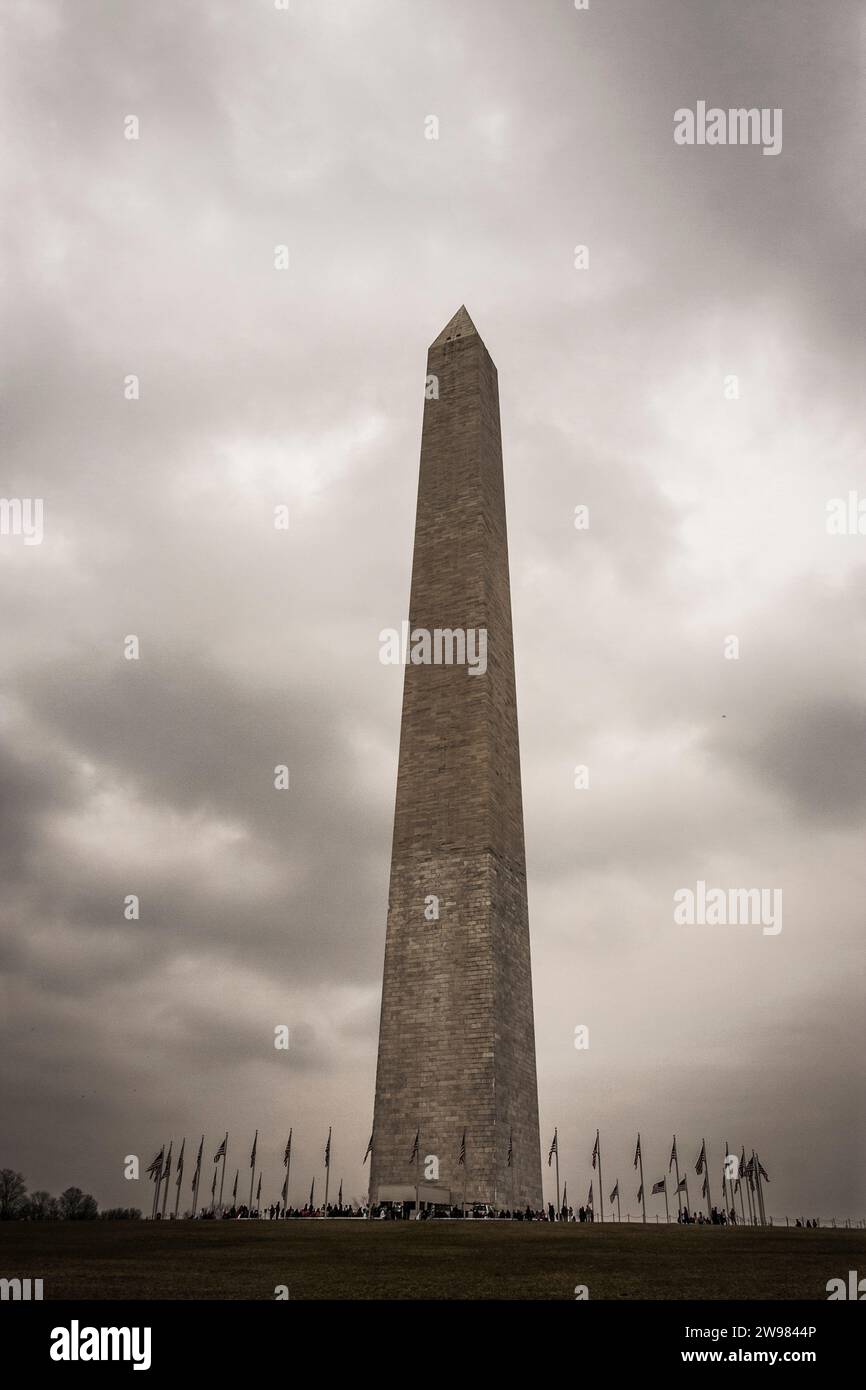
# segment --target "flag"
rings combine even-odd
[[[413,1164],[416,1160],[418,1158],[420,1146],[420,1129],[417,1129],[411,1154],[410,1153],[409,1165]]]
[[[226,1155],[227,1145],[227,1134],[214,1157],[214,1163],[217,1163],[222,1156],[223,1159]]]
[[[592,1156],[592,1168],[595,1170],[598,1157],[599,1157],[599,1131],[597,1130],[596,1138],[593,1149]]]
[[[250,1158],[250,1168],[254,1169],[255,1165],[257,1148],[257,1130],[256,1130]]]
[[[643,1198],[643,1184],[641,1184],[638,1190],[637,1197],[637,1201],[642,1204]]]
[[[155,1179],[161,1177],[164,1154],[164,1146],[163,1146],[147,1170],[147,1175]]]
[[[696,1165],[695,1173],[699,1175],[704,1171],[704,1167],[706,1162],[706,1158],[705,1141],[702,1141],[702,1147]]]
[[[291,1156],[292,1136],[292,1130],[290,1127],[290,1132],[284,1154],[284,1160],[283,1158],[284,1167],[288,1168],[289,1162]]]
[[[362,1165],[366,1163],[367,1157],[372,1153],[373,1147],[373,1133],[371,1132],[370,1138],[366,1149]]]
[[[168,1154],[166,1158],[165,1165],[163,1170],[162,1177],[167,1181],[170,1175],[171,1167],[172,1143],[170,1143]]]
[[[309,1202],[309,1209],[314,1210],[314,1193],[315,1179],[314,1177],[311,1184],[311,1188]]]
[[[261,1194],[262,1176],[260,1172],[259,1176],[256,1194],[256,1203],[258,1204]]]
[[[740,1186],[741,1180],[745,1173],[746,1165],[744,1146],[743,1145],[739,1164],[738,1173],[735,1185],[735,1192],[740,1190]]]
[[[239,1170],[236,1170],[236,1173],[234,1182],[232,1196],[234,1202],[237,1196],[237,1186],[238,1182]]]
[[[509,1135],[509,1142],[507,1154],[507,1167],[511,1168],[513,1165],[513,1128]]]
[[[702,1185],[702,1196],[708,1196],[708,1170],[704,1173],[704,1177]]]
[[[687,1191],[687,1178],[683,1177],[677,1186],[676,1191],[678,1193],[682,1191]]]
[[[287,1205],[288,1189],[288,1171],[281,1192],[281,1197],[284,1204]]]
[[[664,1191],[666,1186],[666,1179],[663,1179],[653,1184],[652,1191],[652,1195],[655,1195]]]
[[[587,1201],[587,1205],[590,1209],[594,1209],[593,1190],[593,1184],[591,1180]]]
[[[770,1181],[769,1177],[766,1171],[758,1159],[758,1170],[760,1175],[768,1182]]]
[[[463,1133],[458,1158],[458,1166],[462,1166],[465,1165],[466,1155],[466,1132],[464,1129]]]
[[[550,1149],[548,1160],[548,1166],[550,1166],[555,1152],[558,1159],[558,1131],[555,1129],[554,1137]]]
[[[184,1138],[178,1160],[177,1168],[176,1187],[180,1189],[183,1172],[184,1161],[185,1139]]]
[[[331,1139],[331,1129],[329,1126],[329,1133],[325,1148],[324,1157],[324,1164],[326,1169],[329,1169],[330,1165]]]
[[[614,1188],[610,1195],[609,1200],[611,1205],[619,1198],[618,1179]]]
[[[638,1135],[633,1165],[634,1168],[637,1168],[641,1157],[640,1135]]]
[[[672,1149],[669,1164],[669,1173],[672,1167],[676,1164],[678,1165],[678,1159],[676,1143],[676,1139],[674,1135]]]
[[[215,1168],[213,1176],[212,1189],[212,1199],[215,1199],[216,1183],[217,1173]]]
[[[343,1184],[341,1178],[340,1182],[338,1194],[338,1208],[342,1208],[342,1204]]]
[[[567,1179],[564,1185],[563,1189],[562,1204],[563,1208],[567,1209]]]
[[[191,1191],[196,1195],[201,1165],[203,1149],[203,1136],[202,1136],[197,1156],[196,1166],[193,1177]]]

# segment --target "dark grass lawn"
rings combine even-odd
[[[826,1282],[853,1269],[866,1270],[866,1232],[849,1230],[743,1229],[641,1225],[592,1226],[509,1223],[373,1223],[334,1220],[277,1222],[98,1222],[53,1224],[3,1223],[0,1227],[0,1276],[43,1278],[45,1299],[273,1299],[277,1285],[287,1285],[290,1299],[574,1299],[576,1285],[587,1285],[590,1299],[827,1299]]]

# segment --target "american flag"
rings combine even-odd
[[[373,1136],[372,1131],[367,1146],[365,1153],[362,1165],[365,1164],[368,1157],[373,1151]]]
[[[420,1129],[417,1129],[409,1161],[410,1165],[414,1163],[418,1157],[420,1145]]]
[[[511,1130],[509,1136],[509,1141],[507,1155],[507,1167],[513,1167],[513,1130]]]
[[[708,1172],[709,1171],[705,1172],[702,1187],[702,1195],[707,1197],[708,1193]]]
[[[292,1136],[292,1130],[290,1127],[290,1132],[284,1154],[284,1160],[283,1158],[284,1167],[288,1167],[289,1161],[291,1156]]]
[[[464,1129],[461,1141],[460,1149],[458,1157],[458,1166],[465,1165],[466,1155],[466,1132]]]
[[[324,1163],[327,1170],[330,1166],[331,1138],[331,1129],[329,1126],[329,1132],[324,1155]]]
[[[236,1200],[237,1194],[237,1188],[239,1172],[236,1169],[236,1174],[235,1176],[232,1195],[233,1201]]]
[[[164,1154],[164,1145],[147,1170],[147,1175],[153,1178],[161,1177]]]
[[[597,1130],[596,1138],[592,1154],[592,1168],[595,1170],[598,1157],[599,1157],[599,1131]]]
[[[669,1172],[676,1162],[678,1163],[676,1140],[675,1136],[674,1136],[672,1149],[669,1164]]]
[[[260,1199],[261,1192],[262,1176],[260,1172],[259,1176],[256,1194],[256,1202],[258,1203]]]
[[[652,1195],[654,1195],[665,1191],[666,1185],[666,1179],[663,1179],[653,1184],[652,1191]]]
[[[683,1177],[680,1181],[677,1187],[676,1192],[687,1191],[687,1178]]]
[[[550,1148],[548,1160],[548,1166],[550,1166],[555,1153],[558,1158],[558,1131],[556,1128]]]
[[[705,1141],[702,1141],[702,1146],[696,1165],[695,1172],[699,1175],[703,1172],[706,1161]]]
[[[177,1166],[176,1187],[180,1189],[183,1172],[184,1162],[185,1138],[184,1138],[178,1159]]]
[[[633,1166],[636,1169],[641,1158],[640,1134],[638,1134]]]
[[[200,1173],[203,1150],[203,1140],[204,1136],[202,1136],[197,1156],[196,1165],[192,1181],[191,1191],[195,1194]]]
[[[257,1145],[257,1130],[256,1130],[250,1158],[250,1168],[255,1168]]]
[[[591,1181],[587,1201],[587,1206],[592,1209],[594,1209],[593,1184]]]
[[[612,1192],[611,1192],[609,1200],[611,1204],[619,1198],[618,1179],[617,1182]]]
[[[217,1163],[222,1156],[223,1159],[226,1155],[227,1147],[227,1135],[221,1143],[214,1157],[214,1163]]]
[[[770,1181],[768,1174],[759,1160],[758,1163],[758,1170],[761,1176],[768,1182]]]
[[[640,1204],[643,1200],[643,1186],[642,1183],[639,1187],[637,1195],[637,1200]]]

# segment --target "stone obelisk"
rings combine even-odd
[[[464,306],[429,347],[410,602],[384,968],[370,1179],[370,1201],[414,1201],[417,1188],[422,1202],[542,1206],[535,1047],[519,749],[497,371]]]

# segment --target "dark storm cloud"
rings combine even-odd
[[[858,537],[828,538],[824,505],[862,480],[863,191],[857,168],[858,6],[806,3],[557,3],[351,3],[124,5],[43,0],[12,14],[5,153],[3,413],[5,495],[45,497],[46,542],[25,551],[3,538],[5,701],[0,729],[5,1047],[6,1160],[41,1185],[89,1184],[104,1201],[131,1201],[119,1160],[171,1133],[265,1125],[261,1147],[277,1172],[281,1129],[294,1119],[306,1184],[331,1121],[359,1193],[371,1102],[400,705],[400,673],[378,664],[378,632],[406,616],[426,345],[464,299],[500,370],[542,1102],[551,1126],[581,1096],[573,1163],[595,1122],[625,1132],[652,1095],[658,1130],[729,1126],[771,1153],[805,1154],[775,1188],[780,1203],[811,1200],[816,1172],[838,1205],[857,1212],[849,1149],[831,1142],[859,1085],[847,1045],[863,1013],[852,963],[860,933],[863,582]],[[787,927],[773,943],[685,934],[671,923],[671,892],[701,876],[732,884],[782,883]],[[674,146],[673,112],[696,102],[784,107],[784,152]],[[273,1026],[293,1027],[289,1056],[274,1053]],[[575,1053],[573,1027],[592,1023],[591,1053]],[[273,791],[275,764],[290,765],[292,792]],[[123,920],[124,896],[141,895],[141,921]],[[123,661],[126,634],[140,638],[141,662]],[[590,766],[591,790],[574,790],[574,765]],[[273,270],[275,245],[289,245],[290,271]],[[141,140],[122,138],[127,114],[140,117]],[[575,505],[590,507],[590,530],[574,531]],[[278,503],[291,510],[287,534],[271,524]],[[590,270],[574,270],[575,245],[590,247]],[[140,377],[141,399],[123,399],[127,374]],[[741,639],[740,661],[721,656],[730,633]],[[722,396],[727,374],[739,376],[740,400]],[[440,117],[439,141],[423,138],[428,114]]]

